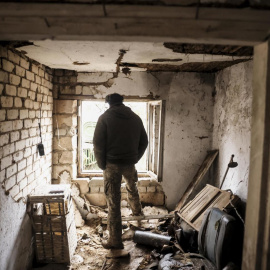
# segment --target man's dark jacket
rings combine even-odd
[[[122,164],[131,165],[137,163],[144,153],[148,144],[148,139],[141,118],[128,107],[122,104],[112,106],[99,117],[94,134],[93,143],[95,156],[99,167],[104,171],[106,167],[106,162],[117,164]]]

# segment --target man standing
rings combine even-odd
[[[108,221],[107,226],[109,233],[109,237],[108,241],[102,243],[103,247],[109,249],[123,249],[122,236],[122,226],[120,204],[121,206],[121,181],[123,176],[126,183],[126,187],[128,196],[128,201],[134,215],[141,215],[142,209],[136,183],[138,179],[135,165],[143,155],[147,147],[148,143],[147,135],[140,117],[136,114],[128,107],[123,104],[123,96],[115,93],[107,96],[105,101],[109,103],[110,108],[103,114],[99,117],[94,134],[93,145],[94,143],[94,151],[98,166],[103,170],[104,180],[104,190],[106,197],[108,208]]]

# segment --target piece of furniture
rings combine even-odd
[[[77,240],[75,223],[74,218],[74,213],[70,191],[70,185],[46,185],[38,188],[36,190],[33,194],[29,195],[28,202],[28,212],[31,220],[34,233],[36,258],[38,262],[45,263],[69,263],[77,245]]]
[[[228,263],[232,262],[235,264],[239,264],[241,255],[241,245],[242,241],[241,232],[241,227],[238,221],[233,217],[224,212],[217,208],[211,208],[205,213],[198,236],[198,243],[200,254],[201,254],[212,262],[216,266],[218,270],[223,269]]]

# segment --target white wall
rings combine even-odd
[[[252,61],[241,63],[225,69],[216,74],[215,83],[216,94],[215,98],[214,115],[213,148],[219,148],[218,165],[218,173],[216,177],[216,183],[218,187],[221,182],[232,154],[236,155],[234,160],[238,162],[238,167],[230,169],[224,182],[223,189],[230,189],[239,196],[244,202],[247,198],[248,180],[249,172],[250,138],[251,121],[252,83]]]
[[[32,248],[33,248],[31,244],[32,240],[32,230],[30,221],[28,216],[26,212],[26,204],[24,204],[22,200],[16,203],[11,196],[6,196],[4,189],[0,188],[0,220],[1,224],[0,229],[0,268],[4,270],[17,270],[28,269],[27,267],[32,264]]]
[[[166,100],[165,130],[164,151],[164,169],[162,186],[167,197],[166,204],[169,209],[173,209],[181,197],[186,188],[204,159],[206,152],[210,149],[212,142],[213,102],[212,93],[214,89],[214,75],[210,74],[186,73],[172,73],[166,72],[160,73],[132,72],[130,76],[120,73],[118,77],[110,81],[111,86],[97,85],[113,77],[108,73],[78,73],[77,86],[72,85],[71,88],[64,87],[61,92],[64,94],[94,95],[95,98],[103,98],[108,94],[117,92],[126,96],[132,96],[145,97],[152,94],[155,97]]]

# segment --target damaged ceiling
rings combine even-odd
[[[55,69],[61,69],[74,70],[80,72],[115,72],[120,65],[122,73],[128,74],[132,71],[148,71],[155,72],[160,71],[164,72],[168,71],[173,72],[215,72],[229,66],[242,62],[250,60],[253,54],[253,47],[192,44],[168,43],[132,42],[110,42],[88,41],[61,41],[45,40],[43,41],[36,41],[8,44],[13,46],[18,50],[25,54],[32,59],[45,65]],[[124,54],[119,63],[118,59],[120,54]]]

